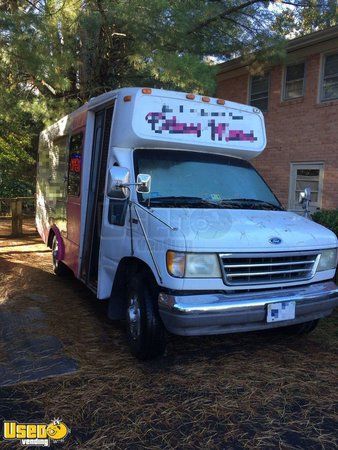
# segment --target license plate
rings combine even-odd
[[[269,323],[273,322],[291,320],[295,318],[295,301],[288,301],[286,302],[272,303],[267,305],[267,322]]]

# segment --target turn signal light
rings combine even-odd
[[[152,89],[150,88],[143,88],[142,91],[143,94],[150,94],[152,93]]]
[[[222,105],[226,104],[225,103],[225,100],[221,99],[217,99],[217,104]]]
[[[205,96],[203,96],[202,99],[203,102],[210,102],[210,98]]]
[[[130,102],[132,98],[132,96],[130,95],[126,95],[128,96],[124,96],[124,102]]]
[[[168,251],[166,256],[167,268],[168,271],[170,275],[181,278],[184,277],[185,267],[186,256],[185,253],[181,253],[172,251]]]
[[[193,94],[187,94],[186,97],[187,99],[194,100],[195,99],[195,95]]]

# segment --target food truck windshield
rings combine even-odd
[[[241,159],[225,156],[206,153],[183,151],[148,149],[139,149],[134,152],[135,168],[136,173],[146,173],[152,176],[152,188],[150,194],[139,194],[139,202],[145,203],[151,200],[152,206],[165,207],[195,207],[208,208],[212,207],[242,209],[281,209],[281,205],[266,183],[249,162]]]

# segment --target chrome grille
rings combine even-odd
[[[274,253],[264,254],[260,253],[254,254],[220,254],[223,270],[224,280],[227,285],[238,286],[243,286],[260,284],[283,283],[305,280],[313,278],[320,256],[319,252],[311,253],[307,252],[293,253]]]

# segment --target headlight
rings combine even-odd
[[[218,257],[216,254],[190,253],[182,253],[171,251],[167,251],[167,268],[169,273],[173,276],[183,278],[183,277],[192,278],[221,278],[221,274]]]
[[[330,249],[321,251],[321,254],[319,262],[317,269],[317,271],[323,271],[328,270],[335,269],[337,265],[337,250],[336,248],[334,249]]]

